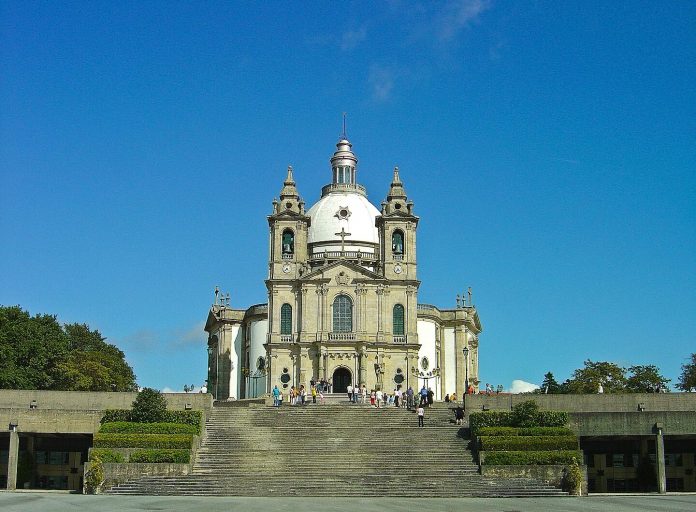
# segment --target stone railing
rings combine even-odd
[[[331,192],[338,191],[354,191],[359,193],[363,195],[367,195],[366,189],[364,186],[357,184],[329,184],[322,187],[321,193],[322,197],[327,194]]]
[[[283,253],[282,256],[282,260],[293,260],[294,256],[294,253]]]
[[[403,344],[407,342],[407,338],[406,335],[394,335],[393,338],[393,342],[396,343]]]
[[[343,257],[348,259],[377,260],[377,255],[373,253],[357,251],[323,251],[325,252],[313,253],[311,256],[311,261],[320,261],[324,259],[337,259]]]
[[[281,334],[280,337],[280,342],[283,343],[292,343],[293,341],[293,335]]]
[[[356,334],[352,332],[338,332],[334,333],[328,333],[329,341],[356,341]]]
[[[403,254],[393,254],[393,259],[396,261],[402,261],[404,257]]]

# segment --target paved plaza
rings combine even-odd
[[[660,496],[653,495],[617,496],[596,496],[581,498],[449,498],[417,499],[382,498],[256,498],[234,497],[165,497],[143,496],[87,496],[55,492],[0,492],[0,509],[4,512],[72,512],[76,510],[83,512],[177,511],[236,512],[343,512],[347,511],[364,512],[402,511],[423,512],[532,512],[536,511],[553,512],[692,512],[696,509],[696,494]]]

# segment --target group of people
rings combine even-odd
[[[304,385],[297,387],[293,386],[286,392],[289,400],[289,404],[293,406],[298,405],[306,406],[311,396],[312,403],[316,404],[318,399],[320,404],[324,404],[324,395],[323,388],[313,384],[308,392]],[[283,405],[285,396],[276,384],[272,390],[272,394],[274,403],[274,407],[279,407]]]

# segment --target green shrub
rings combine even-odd
[[[192,425],[176,423],[145,423],[123,422],[113,422],[109,423],[104,423],[99,430],[100,433],[130,433],[153,434],[198,434],[198,428]]]
[[[484,464],[487,465],[540,465],[571,464],[573,459],[580,460],[582,452],[574,450],[568,451],[502,451],[486,453]]]
[[[100,488],[104,481],[104,472],[102,462],[98,457],[94,457],[90,464],[89,468],[85,475],[84,486],[87,494],[96,494],[99,492]]]
[[[105,448],[151,448],[174,449],[190,449],[193,436],[189,434],[131,434],[109,433],[98,433],[94,435],[94,447]]]
[[[158,450],[139,450],[132,453],[129,459],[129,463],[190,463],[190,450],[170,450],[160,449]]]
[[[508,427],[481,427],[478,431],[478,436],[562,436],[575,435],[571,429],[564,427],[530,427],[526,428]]]
[[[490,411],[471,413],[469,417],[469,423],[472,435],[478,435],[481,428],[486,427],[517,427],[515,421],[523,421],[527,424],[527,418],[520,413],[515,417],[512,412]],[[565,426],[568,422],[568,412],[544,411],[538,411],[535,415],[532,426],[541,427],[560,427]]]
[[[576,450],[579,448],[578,439],[574,434],[569,436],[479,436],[479,442],[480,450],[487,451],[538,451],[561,450]]]
[[[145,387],[139,392],[132,404],[131,409],[131,420],[135,422],[147,423],[164,422],[167,409],[167,403],[162,393],[157,390]]]
[[[582,491],[582,485],[584,478],[583,473],[577,461],[577,459],[573,458],[571,463],[565,469],[561,483],[562,489],[572,495],[580,495]]]
[[[539,406],[534,400],[528,400],[515,405],[512,409],[510,416],[512,426],[521,427],[529,427],[538,426],[537,419],[539,415]]]
[[[200,434],[202,426],[202,411],[165,411],[162,422],[191,425],[197,428],[196,434]],[[130,410],[124,409],[107,409],[100,422],[102,424],[117,422],[130,422],[134,421]]]
[[[101,424],[107,423],[118,422],[131,422],[131,411],[128,409],[106,409],[100,421]]]
[[[97,458],[101,460],[101,462],[106,463],[124,463],[124,457],[122,454],[109,449],[92,449],[90,452],[90,456],[89,460],[93,461]]]

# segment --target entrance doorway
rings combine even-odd
[[[333,387],[332,389],[333,393],[347,393],[347,388],[351,383],[352,379],[350,371],[346,368],[337,368],[334,372],[332,377],[333,381]]]

